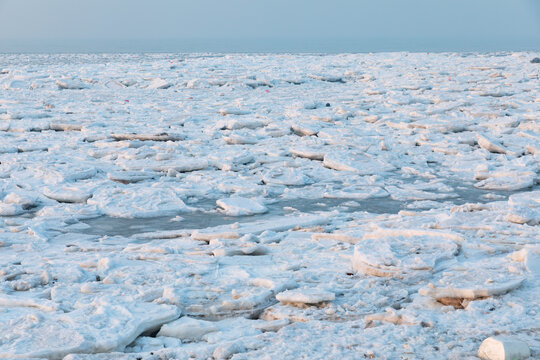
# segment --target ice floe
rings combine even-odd
[[[217,205],[221,208],[224,213],[231,216],[237,216],[259,214],[267,212],[268,210],[264,205],[252,199],[242,198],[233,198],[221,199],[216,201]]]
[[[365,274],[383,277],[412,278],[420,274],[439,271],[438,267],[448,260],[452,259],[459,252],[459,243],[463,241],[462,237],[456,234],[412,229],[382,229],[365,235],[355,247],[353,261],[353,268],[357,271]],[[409,241],[414,237],[414,242]]]

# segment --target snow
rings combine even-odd
[[[540,191],[540,67],[530,62],[538,53],[499,53],[495,54],[403,53],[314,55],[272,54],[142,54],[2,55],[0,114],[0,358],[95,360],[112,359],[303,358],[474,359],[486,338],[505,335],[527,343],[533,359],[539,357]]]

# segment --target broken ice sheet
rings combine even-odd
[[[1,352],[5,358],[39,356],[74,359],[201,358],[217,357],[282,358],[309,356],[397,358],[419,354],[436,359],[473,357],[483,340],[496,332],[512,334],[535,345],[537,281],[538,209],[540,106],[537,67],[530,52],[489,54],[442,53],[308,54],[133,54],[1,55],[0,86],[0,293]],[[184,341],[188,318],[209,322],[213,331]],[[437,302],[437,295],[454,288],[450,295],[480,295],[474,299],[458,298],[458,309]],[[156,336],[167,324],[178,337]]]

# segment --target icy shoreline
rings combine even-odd
[[[474,359],[482,340],[495,334],[512,335],[528,343],[533,357],[540,356],[538,298],[540,287],[540,65],[531,62],[533,53],[465,54],[384,54],[300,55],[0,55],[0,207],[0,358],[67,359],[299,358],[393,358]]]

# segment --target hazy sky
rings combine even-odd
[[[273,51],[358,52],[395,50],[428,51],[540,50],[540,0],[289,0],[20,0],[0,0],[0,51],[249,51]]]

